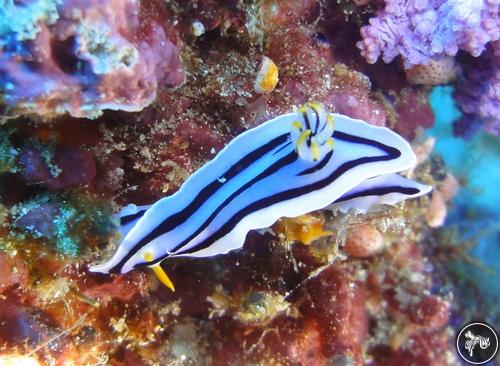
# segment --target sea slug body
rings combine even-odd
[[[416,197],[428,192],[431,188],[394,174],[415,166],[416,158],[408,143],[389,129],[370,125],[343,115],[327,113],[322,103],[309,102],[294,112],[279,116],[239,135],[209,162],[188,178],[175,194],[161,199],[150,206],[137,207],[132,205],[121,212],[121,219],[123,239],[111,259],[105,263],[91,267],[90,271],[106,273],[124,273],[142,267],[152,267],[164,284],[174,289],[160,265],[168,257],[208,257],[226,253],[242,246],[249,231],[268,227],[281,217],[294,217],[333,205],[340,205],[345,209],[356,206],[363,212],[376,203],[392,204],[407,198]]]
[[[372,206],[381,204],[392,205],[409,198],[415,198],[425,194],[431,191],[431,187],[403,177],[397,174],[387,174],[368,179],[352,189],[333,202],[328,208],[334,210],[346,212],[352,209],[357,212],[362,213],[366,213]]]

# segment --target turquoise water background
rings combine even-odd
[[[494,306],[494,314],[484,314],[484,316],[493,320],[498,320],[500,295],[500,138],[481,132],[468,141],[460,137],[454,137],[452,131],[452,122],[460,117],[461,113],[456,106],[452,97],[453,88],[448,86],[434,88],[430,96],[430,102],[436,117],[435,126],[427,131],[428,136],[437,137],[434,153],[442,156],[450,172],[458,178],[461,183],[460,191],[453,201],[446,219],[445,230],[456,230],[458,243],[468,241],[474,241],[475,245],[467,253],[479,260],[481,265],[459,262],[453,264],[457,273],[467,277],[467,282],[476,284],[480,290],[480,295],[485,299],[469,299],[473,302],[476,300],[485,301]],[[468,293],[468,289],[464,289],[463,293]]]

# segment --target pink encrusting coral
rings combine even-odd
[[[464,72],[465,80],[457,85],[455,94],[455,98],[464,114],[458,122],[454,125],[456,134],[463,135],[461,131],[465,126],[474,126],[474,120],[481,119],[484,124],[484,129],[489,132],[496,135],[500,135],[500,41],[496,41],[491,43],[488,48],[480,58],[471,60],[467,65],[464,65]]]
[[[14,3],[5,7],[5,13],[1,18],[0,42],[0,85],[3,95],[3,102],[11,114],[36,114],[49,117],[66,113],[76,117],[96,118],[105,109],[139,111],[155,99],[159,87],[177,87],[184,82],[185,76],[179,55],[181,43],[176,32],[169,27],[163,27],[152,18],[140,25],[140,9],[138,0],[113,1],[85,0],[40,0],[28,5]]]
[[[384,9],[378,11],[376,17],[370,19],[369,24],[361,28],[362,41],[357,44],[362,54],[369,63],[375,63],[380,56],[387,63],[391,62],[396,56],[401,55],[406,69],[416,65],[423,65],[446,56],[455,56],[459,50],[463,50],[474,56],[478,56],[484,51],[486,43],[500,39],[500,1],[494,0],[386,0]]]

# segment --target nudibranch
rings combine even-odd
[[[309,102],[294,112],[279,116],[243,133],[235,138],[210,161],[186,180],[177,192],[149,206],[138,207],[131,205],[125,208],[120,215],[123,238],[114,255],[105,263],[91,267],[90,271],[106,273],[125,273],[141,267],[151,267],[165,285],[173,289],[173,285],[160,265],[165,259],[173,257],[210,257],[241,248],[249,231],[269,227],[281,217],[295,217],[316,210],[331,207],[367,209],[375,203],[393,204],[404,199],[419,196],[428,192],[431,188],[395,174],[415,166],[416,158],[409,144],[401,137],[387,128],[374,126],[343,115],[328,113],[321,103]]]

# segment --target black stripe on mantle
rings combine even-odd
[[[349,170],[360,165],[380,161],[386,161],[396,159],[401,156],[401,152],[397,149],[374,140],[351,135],[338,131],[334,131],[334,138],[348,142],[363,144],[372,146],[378,148],[386,153],[386,155],[360,158],[344,163],[327,177],[317,182],[315,182],[303,187],[291,189],[259,200],[249,205],[236,213],[218,230],[213,235],[189,250],[174,253],[179,255],[193,253],[206,248],[229,233],[243,218],[255,212],[278,203],[296,198],[300,196],[323,188],[333,183],[336,179]],[[168,256],[155,260],[155,263],[160,262]]]

